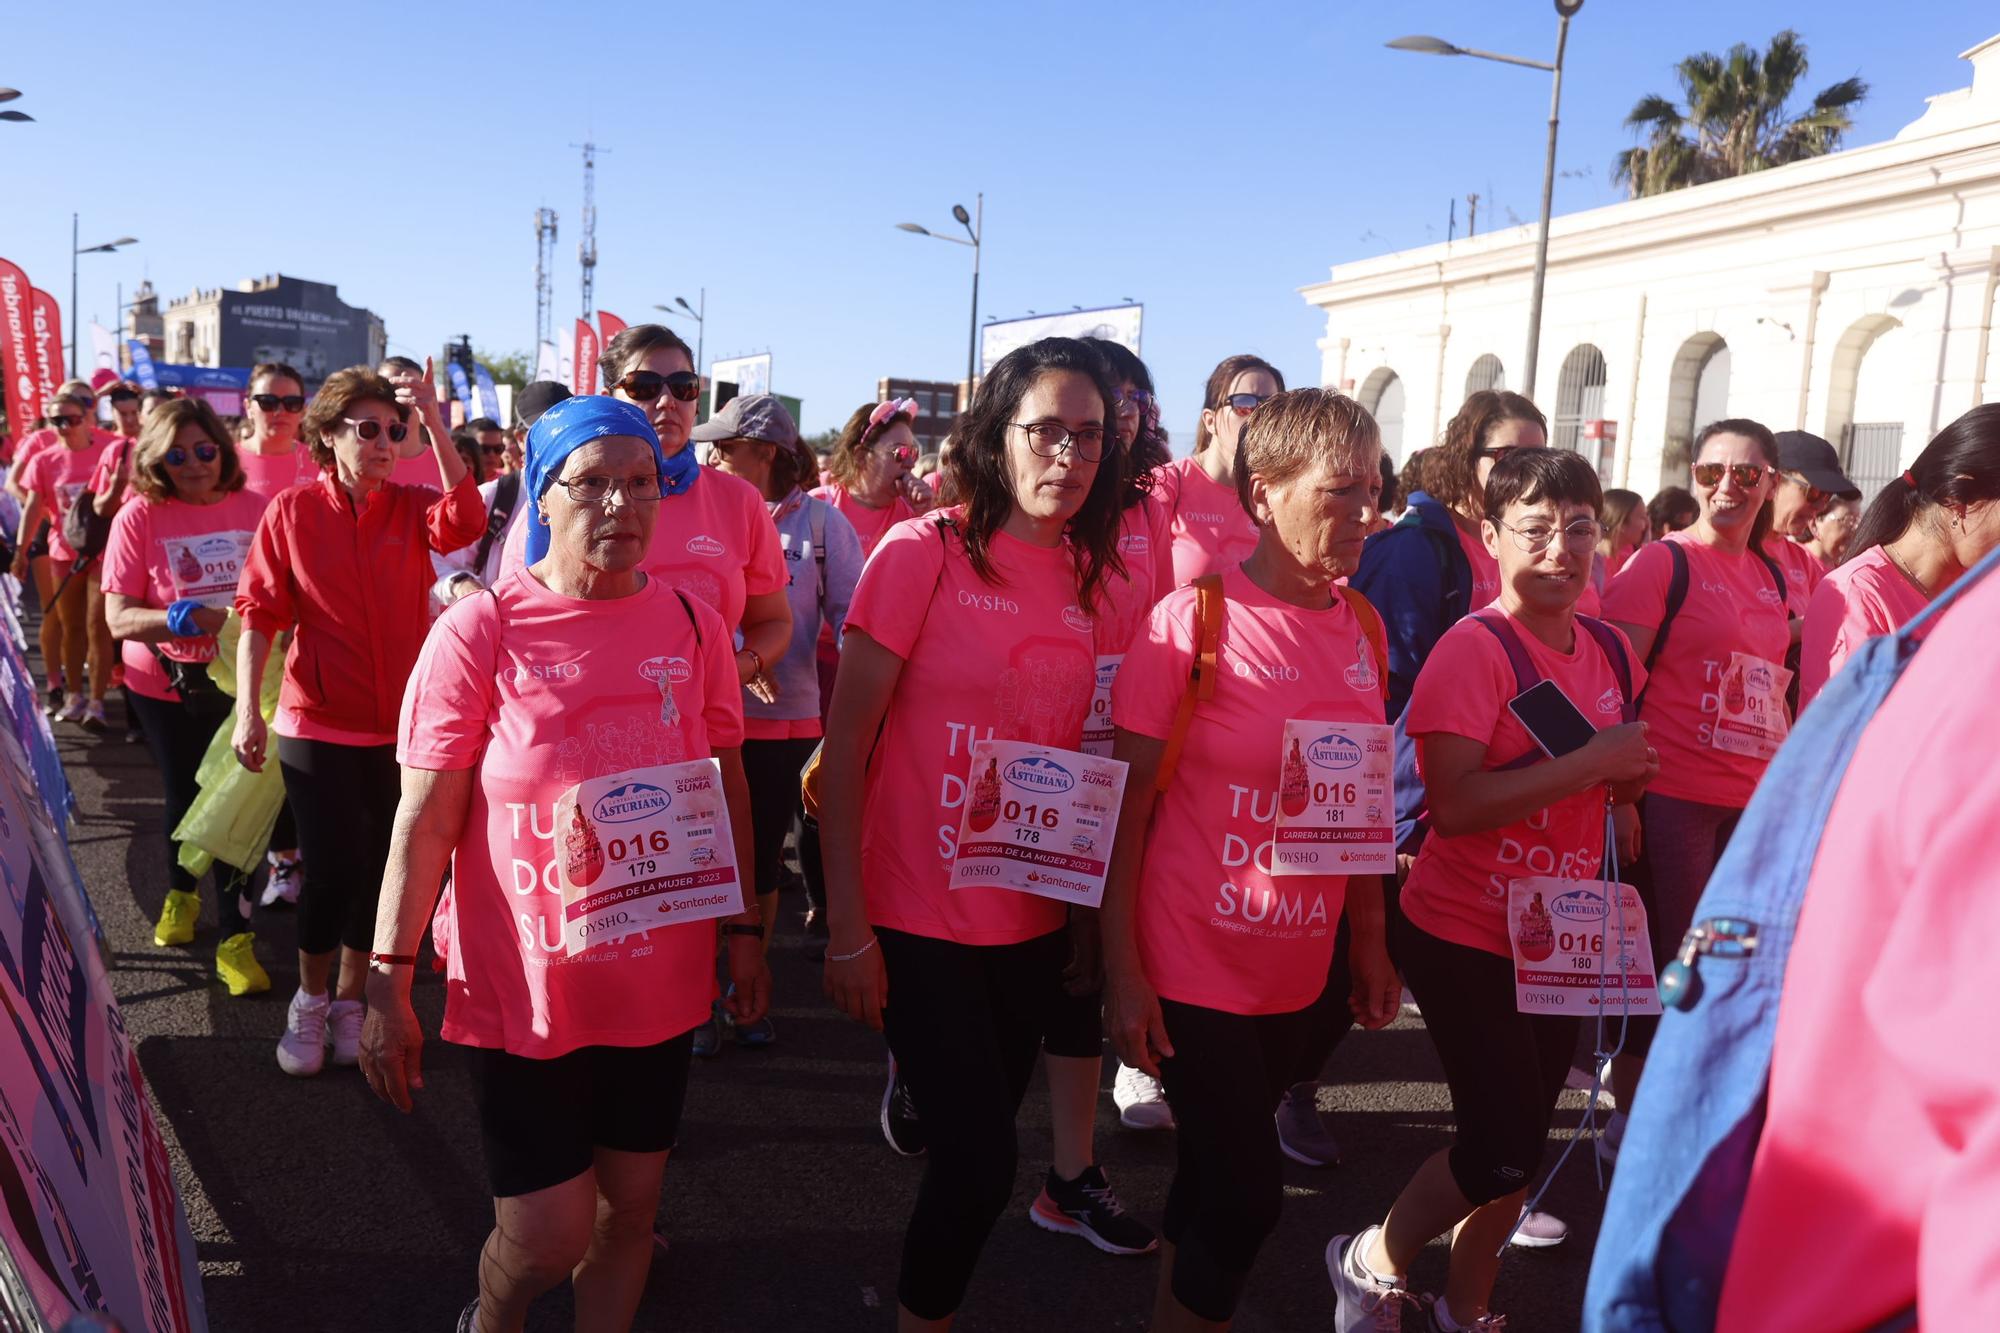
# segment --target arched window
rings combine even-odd
[[[1836,344],[1831,375],[1827,437],[1840,450],[1844,471],[1862,492],[1865,502],[1902,471],[1905,433],[1904,413],[1910,385],[1908,335],[1900,322],[1888,315],[1871,315],[1852,325]]]
[[[1498,357],[1490,353],[1481,355],[1474,361],[1467,374],[1464,394],[1468,397],[1475,393],[1488,390],[1504,390],[1506,386],[1504,366]]]
[[[1684,486],[1692,459],[1692,441],[1705,424],[1728,417],[1730,354],[1726,342],[1714,332],[1701,332],[1687,339],[1676,354],[1670,370],[1669,395],[1661,469],[1661,484]]]
[[[1552,422],[1551,447],[1577,451],[1582,441],[1583,423],[1603,417],[1604,390],[1608,379],[1605,357],[1595,345],[1581,344],[1572,349],[1563,361],[1558,379],[1555,413]]]
[[[1403,460],[1402,440],[1405,403],[1405,391],[1399,376],[1388,367],[1379,367],[1368,375],[1356,396],[1358,401],[1375,419],[1380,430],[1383,451],[1399,465]]]

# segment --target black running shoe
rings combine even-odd
[[[1135,1255],[1153,1252],[1159,1243],[1153,1232],[1138,1220],[1126,1214],[1101,1168],[1093,1164],[1073,1181],[1061,1180],[1052,1167],[1046,1174],[1044,1188],[1030,1209],[1030,1217],[1036,1226],[1048,1231],[1079,1235],[1104,1252],[1120,1255]]]
[[[922,1125],[912,1101],[906,1084],[900,1078],[895,1061],[892,1056],[889,1062],[889,1078],[881,1101],[880,1126],[885,1139],[893,1150],[905,1157],[925,1154],[927,1144]]]

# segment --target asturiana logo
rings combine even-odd
[[[675,685],[685,684],[692,678],[691,666],[686,659],[679,657],[658,656],[648,659],[640,665],[639,671],[643,678],[657,686],[663,678]]]
[[[1062,621],[1070,628],[1080,633],[1090,633],[1094,631],[1095,621],[1079,607],[1072,605],[1064,608],[1061,614]]]
[[[1314,766],[1331,771],[1342,771],[1356,767],[1362,762],[1362,753],[1358,744],[1348,737],[1330,733],[1315,740],[1306,747],[1306,757]]]
[[[717,557],[725,554],[725,547],[720,541],[706,534],[700,534],[686,541],[686,550],[692,554],[705,557]]]
[[[1624,705],[1623,696],[1615,686],[1606,690],[1598,699],[1596,705],[1597,710],[1607,715],[1620,713]]]
[[[593,818],[600,823],[623,823],[646,819],[665,811],[671,806],[671,797],[664,789],[643,782],[629,782],[600,796],[593,809]]]
[[[1054,795],[1070,791],[1075,785],[1074,777],[1065,767],[1046,757],[1033,756],[1011,761],[1003,774],[1009,783],[1025,791],[1039,795]]]
[[[1607,914],[1606,904],[1601,894],[1585,889],[1577,889],[1557,896],[1548,907],[1553,915],[1571,920],[1591,921],[1603,919]]]

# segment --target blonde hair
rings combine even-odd
[[[1322,459],[1331,459],[1341,472],[1359,475],[1378,470],[1379,463],[1360,466],[1366,454],[1374,452],[1379,459],[1380,431],[1372,415],[1354,399],[1328,388],[1305,388],[1275,394],[1252,413],[1239,436],[1234,468],[1237,493],[1246,512],[1252,512],[1250,475],[1260,474],[1268,487],[1292,481]]]

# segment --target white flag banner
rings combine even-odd
[[[117,338],[112,331],[93,321],[90,327],[94,368],[118,371]]]
[[[546,340],[539,345],[534,379],[539,381],[556,380],[567,383],[569,378],[562,368],[556,343]]]

